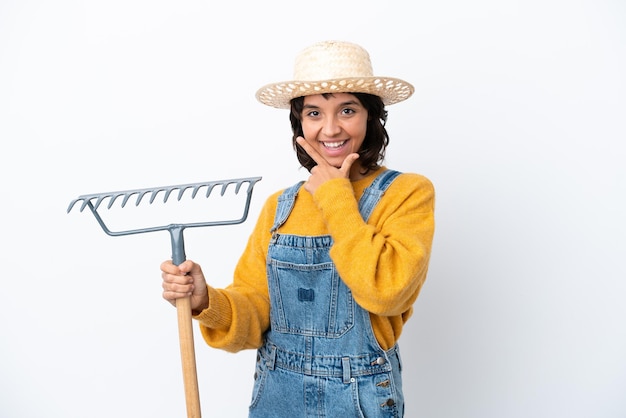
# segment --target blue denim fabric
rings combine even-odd
[[[258,351],[254,384],[249,418],[351,418],[403,418],[404,403],[401,375],[401,361],[397,345],[386,351],[382,349],[375,338],[368,313],[355,302],[348,287],[341,280],[328,253],[333,243],[330,236],[311,237],[279,234],[279,228],[291,213],[301,182],[283,192],[279,198],[267,263],[268,281],[271,304],[270,324],[265,343]],[[366,221],[387,187],[399,173],[389,170],[378,176],[365,191],[359,203],[360,213]]]

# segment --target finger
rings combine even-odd
[[[348,175],[350,172],[351,167],[355,161],[359,158],[359,154],[358,153],[354,153],[349,155],[348,155],[343,162],[341,167],[340,170],[344,175]]]
[[[193,283],[193,277],[189,275],[174,274],[166,273],[162,273],[162,275],[163,283],[172,284],[188,284]]]
[[[163,273],[176,274],[180,274],[180,272],[179,267],[173,264],[171,260],[166,260],[160,264],[160,269]]]
[[[165,281],[161,284],[165,294],[166,293],[175,297],[181,297],[181,295],[189,295],[193,292],[194,288],[193,284],[189,283],[171,282],[167,282]]]
[[[176,300],[181,298],[188,297],[192,295],[191,292],[187,293],[183,293],[170,291],[168,290],[164,290],[162,294],[162,297],[166,300],[173,304],[174,304]]]
[[[187,275],[191,273],[195,273],[197,265],[193,261],[189,260],[184,260],[180,265],[174,265],[170,260],[170,266],[167,265],[167,261],[166,264],[167,270],[163,270],[171,274],[182,275]]]
[[[301,136],[295,138],[297,142],[305,151],[318,165],[323,164],[327,164],[326,160],[319,153],[315,148],[311,146],[305,138]]]

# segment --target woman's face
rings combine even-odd
[[[315,147],[328,163],[337,168],[341,167],[344,160],[349,154],[358,152],[365,138],[368,116],[368,112],[354,95],[347,93],[335,93],[325,97],[321,94],[305,96],[302,113],[302,126],[304,137],[311,146]],[[357,160],[354,165],[359,165]]]

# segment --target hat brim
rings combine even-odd
[[[414,93],[414,87],[409,83],[400,79],[387,77],[359,77],[314,81],[307,81],[295,80],[269,84],[259,89],[256,94],[257,100],[266,105],[277,108],[290,108],[290,101],[297,97],[327,93],[367,93],[381,97],[385,105],[391,105],[408,99]]]

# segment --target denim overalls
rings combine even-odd
[[[301,182],[284,191],[279,198],[269,249],[267,264],[268,283],[271,302],[270,325],[264,345],[258,350],[255,378],[249,418],[260,418],[337,417],[394,418],[403,417],[404,401],[402,390],[400,358],[397,345],[386,351],[381,348],[374,335],[368,312],[355,303],[350,291],[340,278],[329,255],[329,250],[333,242],[330,236],[300,236],[279,234],[279,228],[291,213]],[[383,193],[399,172],[388,170],[379,175],[365,191],[359,202],[359,209],[363,219],[367,220]]]

